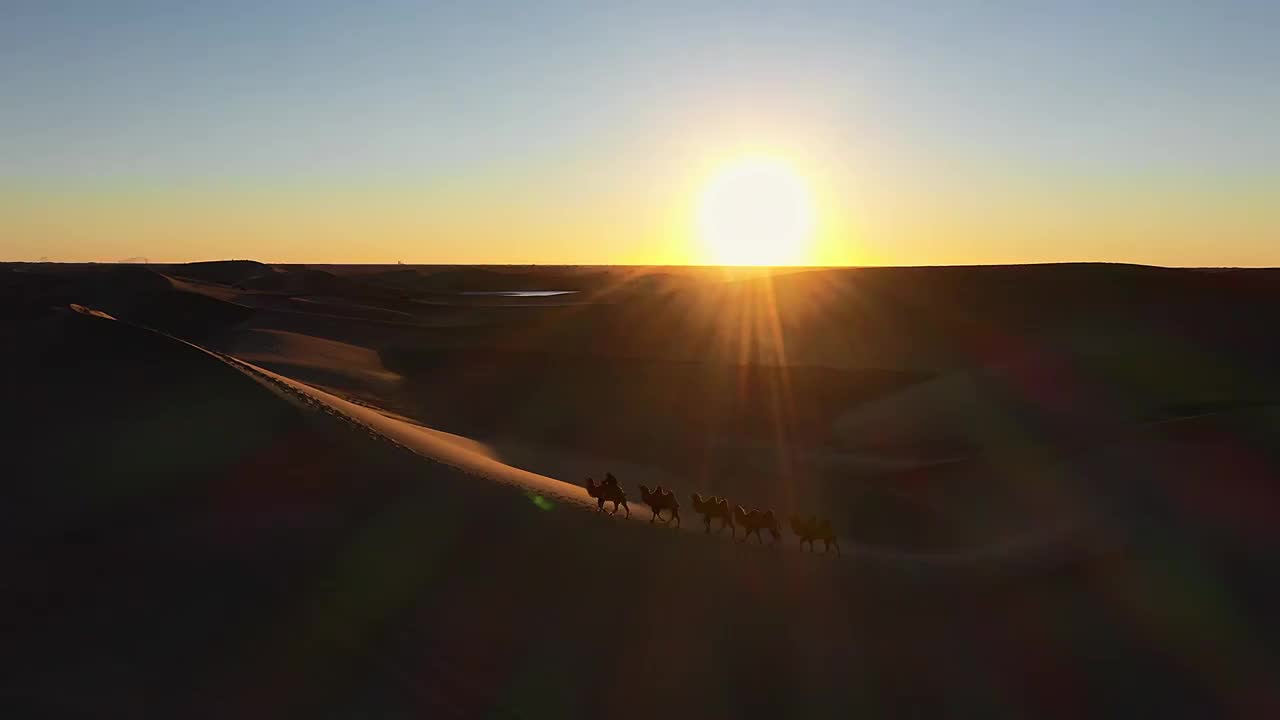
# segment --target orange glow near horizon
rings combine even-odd
[[[1274,239],[1280,222],[1272,196],[1259,187],[1228,187],[1202,192],[1172,181],[1118,179],[1086,185],[1001,181],[966,176],[963,183],[926,183],[906,177],[889,162],[866,157],[861,175],[825,162],[801,145],[789,146],[786,157],[743,153],[691,159],[689,152],[657,168],[599,173],[597,163],[564,164],[536,176],[498,173],[465,177],[455,182],[263,181],[257,184],[128,182],[25,186],[0,182],[0,260],[111,261],[142,257],[154,262],[243,259],[285,263],[628,265],[768,265],[837,266],[999,264],[1074,261],[1111,261],[1176,266],[1256,266],[1280,264]],[[750,162],[765,165],[753,179]]]

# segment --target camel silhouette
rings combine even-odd
[[[705,532],[709,534],[712,518],[720,518],[721,524],[717,532],[722,532],[726,527],[734,528],[733,515],[727,500],[713,495],[704,499],[699,493],[695,492],[690,495],[696,512],[703,516]]]
[[[753,509],[748,512],[739,504],[734,511],[734,520],[744,529],[743,542],[753,534],[759,542],[764,543],[760,531],[766,528],[773,537],[775,544],[781,540],[781,531],[774,511],[770,509],[762,511],[758,509]]]
[[[585,484],[589,496],[597,500],[598,510],[603,511],[605,502],[612,502],[614,507],[610,514],[616,514],[620,506],[624,509],[628,518],[630,514],[625,492],[621,487],[616,478],[610,473],[606,473],[605,481],[596,484],[592,478],[588,477]]]
[[[810,551],[814,551],[814,540],[820,540],[824,541],[824,555],[834,545],[837,555],[841,554],[839,543],[831,524],[828,519],[812,516],[807,520],[801,516],[793,514],[790,518],[791,529],[800,539],[801,549],[807,541]]]
[[[659,519],[663,510],[669,511],[670,517],[663,523],[670,524],[674,519],[676,526],[680,526],[679,503],[673,491],[665,490],[660,484],[652,492],[645,484],[639,484],[642,501],[650,507],[652,514],[651,523]]]

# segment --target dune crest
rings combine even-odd
[[[228,358],[233,364],[263,379],[279,391],[288,394],[322,410],[340,415],[351,421],[424,458],[444,464],[481,478],[535,492],[560,502],[593,508],[584,488],[504,464],[487,453],[484,445],[472,440],[391,417],[371,408],[353,403],[326,392],[241,360]]]
[[[97,310],[77,304],[73,303],[69,305],[70,310],[82,314],[109,320],[116,320],[116,318],[105,312]]]

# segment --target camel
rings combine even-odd
[[[765,529],[769,530],[776,544],[782,539],[779,524],[773,510],[764,510],[754,509],[748,512],[739,504],[734,511],[734,517],[738,525],[742,526],[744,530],[744,541],[754,534],[758,541],[763,542],[760,530]]]
[[[727,500],[713,495],[705,499],[698,493],[694,492],[691,497],[695,511],[703,516],[705,532],[709,534],[712,518],[719,518],[721,522],[718,532],[726,528],[734,528],[733,516]]]
[[[814,540],[820,540],[824,541],[824,554],[834,546],[838,555],[841,554],[839,543],[831,524],[828,519],[812,516],[807,520],[798,515],[791,515],[790,523],[794,533],[800,537],[801,549],[805,548],[803,543],[808,542],[810,551],[814,551]]]
[[[605,502],[614,502],[614,507],[610,514],[616,514],[620,505],[626,512],[626,518],[630,515],[625,492],[611,473],[607,473],[604,481],[598,484],[589,476],[586,480],[586,488],[589,496],[597,500],[598,510],[603,511]]]
[[[642,501],[650,507],[652,514],[651,523],[659,519],[663,510],[670,511],[670,517],[663,522],[668,525],[674,520],[677,527],[680,525],[679,506],[678,500],[673,491],[666,490],[660,485],[652,491],[642,483],[640,489]]]

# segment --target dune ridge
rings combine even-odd
[[[189,345],[237,369],[282,396],[313,411],[324,414],[416,458],[463,472],[470,478],[498,483],[516,491],[534,494],[562,504],[595,513],[597,509],[583,486],[530,472],[502,463],[484,452],[482,445],[466,438],[418,425],[349,401],[226,354],[210,350],[192,342],[169,336],[173,341]],[[920,579],[923,574],[994,575],[1045,570],[1095,550],[1076,542],[1082,535],[1082,523],[1066,523],[987,547],[952,551],[907,551],[868,546],[842,535],[846,558],[831,558],[831,562],[884,572],[900,571],[904,579]],[[701,532],[692,522],[690,526],[670,529],[695,535]],[[647,508],[633,514],[629,520],[647,522]],[[633,488],[630,493],[637,508],[641,508],[637,491]],[[83,307],[80,312],[102,318],[101,314]],[[790,546],[797,542],[789,537],[783,544]]]

